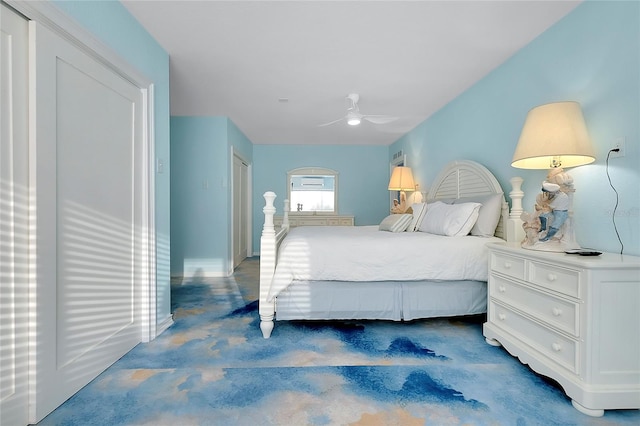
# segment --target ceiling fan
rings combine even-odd
[[[343,117],[318,126],[321,127],[331,125],[341,121],[346,120],[347,124],[354,126],[356,126],[360,124],[363,119],[374,124],[384,124],[389,123],[398,119],[397,117],[382,115],[369,115],[360,113],[358,105],[359,98],[358,94],[353,93],[346,96],[348,103],[347,114]]]

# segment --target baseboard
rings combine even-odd
[[[165,331],[174,324],[173,317],[172,313],[161,323],[156,325],[156,337],[163,333]]]

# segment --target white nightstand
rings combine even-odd
[[[640,409],[640,257],[606,253],[599,256],[582,256],[522,249],[518,244],[491,243],[489,260],[488,313],[483,333],[488,343],[497,346],[501,345],[534,370],[557,381],[571,399],[575,408],[589,416],[601,416],[606,409]]]

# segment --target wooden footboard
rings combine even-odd
[[[274,203],[276,196],[275,192],[267,192],[263,195],[265,199],[265,206],[263,210],[265,217],[261,239],[260,254],[260,282],[259,313],[261,321],[260,326],[264,339],[269,338],[274,327],[275,301],[268,301],[267,298],[277,262],[278,250],[280,244],[286,235],[289,229],[288,214],[288,200],[285,200],[284,207],[282,227],[276,231],[273,220],[276,210]]]

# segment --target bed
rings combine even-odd
[[[276,229],[273,222],[275,193],[265,192],[264,222],[260,253],[260,297],[259,302],[260,326],[264,338],[270,338],[276,320],[381,320],[408,321],[424,318],[472,315],[486,313],[488,265],[486,243],[507,240],[507,221],[514,222],[513,213],[511,219],[503,190],[491,172],[479,163],[467,160],[459,160],[447,164],[437,176],[425,202],[412,205],[411,211],[404,215],[391,215],[375,226],[308,226],[289,228],[286,200],[282,227]]]

